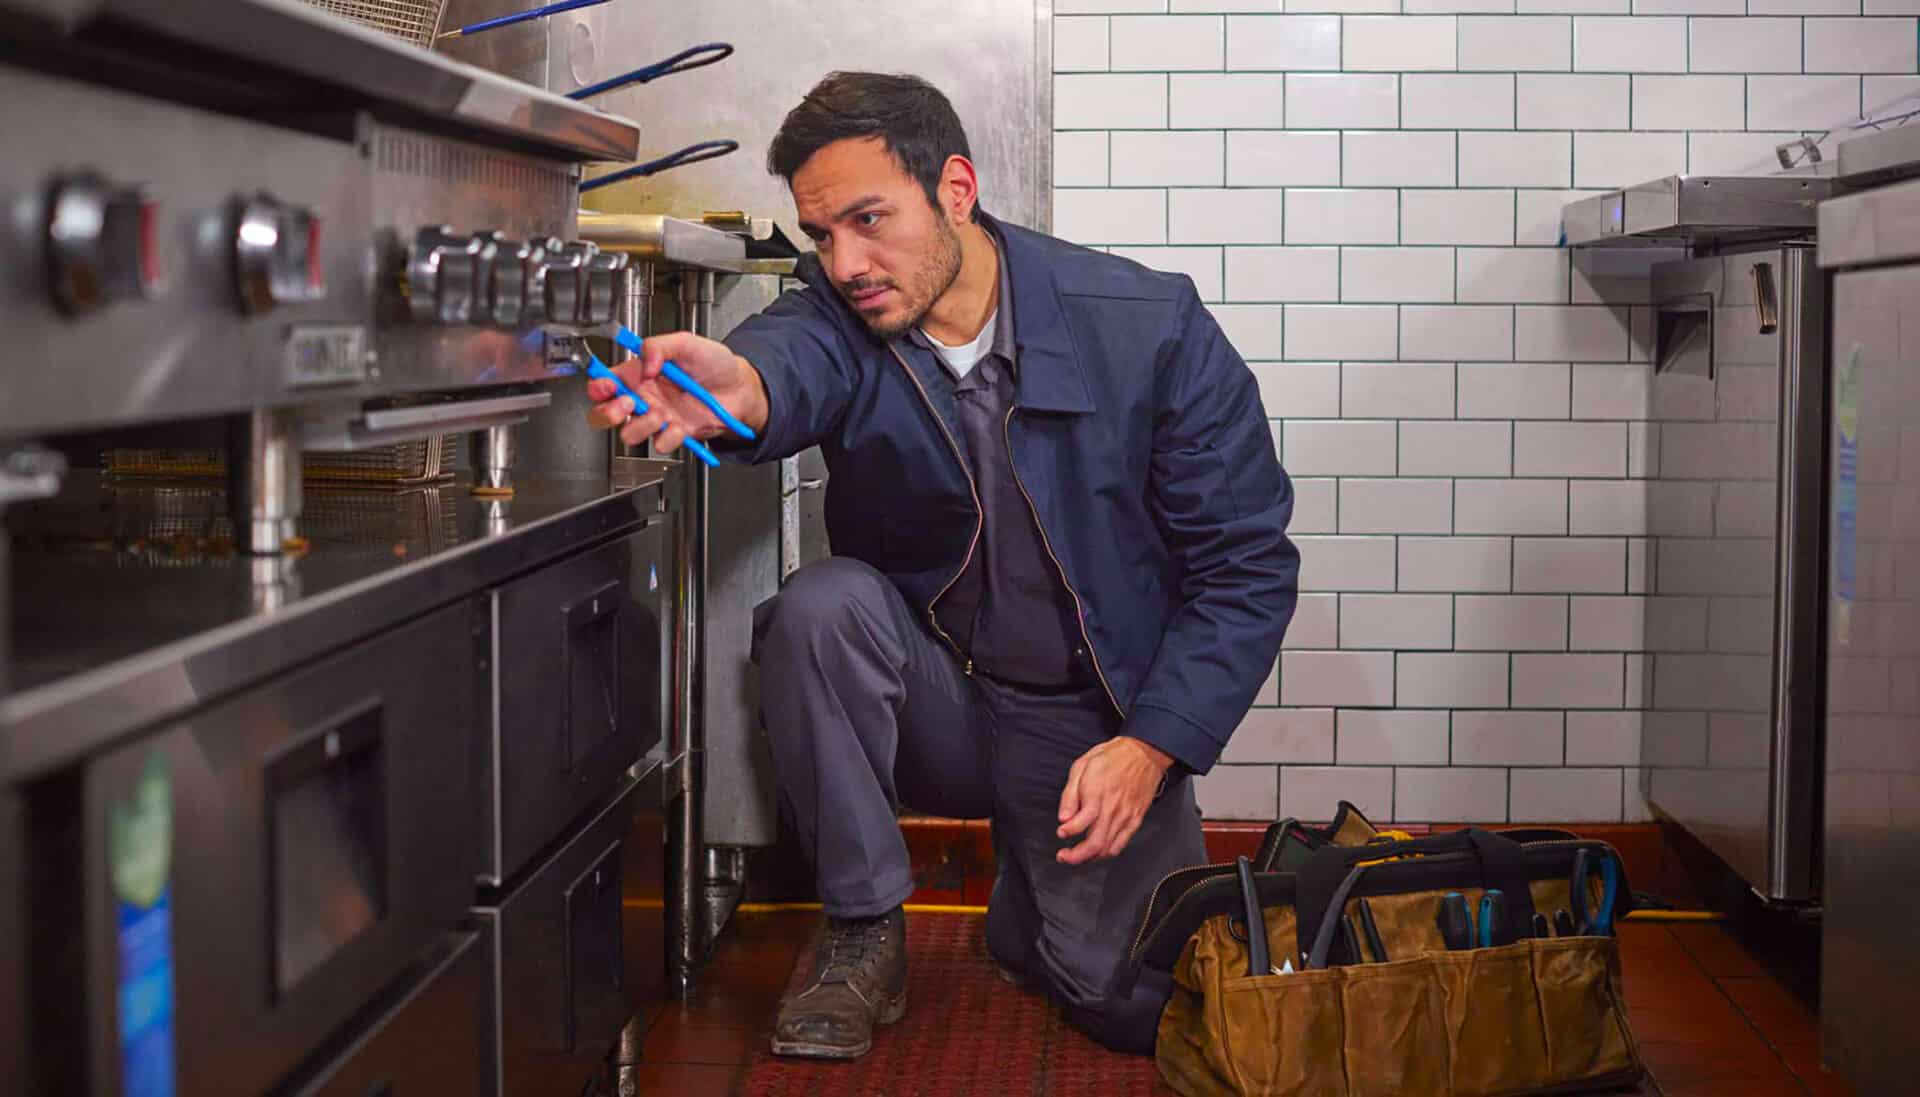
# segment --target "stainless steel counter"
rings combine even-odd
[[[235,554],[221,488],[104,481],[97,473],[75,473],[60,498],[12,508],[5,517],[13,536],[14,690],[0,705],[0,784],[40,775],[130,732],[154,725],[263,678],[454,601],[561,555],[628,532],[665,506],[661,472],[634,488],[609,492],[604,483],[521,476],[515,495],[505,501],[475,497],[464,483],[398,492],[310,490],[306,500],[306,551],[276,559]]]

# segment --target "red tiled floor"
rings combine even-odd
[[[1719,980],[1723,989],[1815,1097],[1848,1097],[1852,1091],[1839,1077],[1824,1070],[1821,1064],[1818,1020],[1815,1014],[1772,978],[1731,978]]]
[[[743,1071],[740,1064],[722,1065],[675,1063],[643,1063],[637,1073],[638,1093],[649,1097],[671,1095],[678,1097],[722,1097],[733,1092]]]
[[[641,1061],[737,1065],[746,1061],[766,1043],[764,1027],[753,1024],[726,1024],[688,1018],[671,1010],[649,1029],[641,1054]]]
[[[1623,989],[1642,1054],[1661,1094],[1673,1097],[1853,1097],[1848,1087],[1818,1068],[1818,1034],[1813,1013],[1762,972],[1716,924],[1633,922],[1622,925]],[[664,1009],[645,1039],[640,1093],[720,1095],[738,1092],[748,1063],[763,1055],[778,998],[818,923],[818,913],[739,914],[703,976],[696,1001]],[[937,1050],[939,1057],[993,1056],[992,1048],[971,1052],[951,1047]],[[1033,1078],[1034,1092],[1049,1092],[1069,1079]],[[952,1042],[975,1041],[979,1032],[954,1025]],[[1007,1078],[1012,1093],[1027,1084]],[[911,1097],[909,1088],[894,1097]]]
[[[1720,925],[1713,923],[1673,923],[1669,927],[1674,936],[1708,975],[1719,978],[1764,977],[1765,971]]]

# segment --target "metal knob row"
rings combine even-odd
[[[233,241],[236,288],[243,311],[254,314],[267,312],[279,304],[315,301],[324,297],[326,290],[321,242],[321,220],[307,209],[280,201],[264,193],[235,200]]]
[[[588,241],[563,242],[550,238],[526,242],[512,241],[496,231],[462,235],[447,226],[424,229],[417,235],[407,274],[411,314],[421,323],[510,327],[543,323],[588,326],[610,323],[627,277],[627,255],[604,252]]]
[[[163,280],[156,231],[157,206],[139,187],[117,187],[98,175],[86,171],[57,180],[51,189],[47,208],[46,241],[50,287],[57,306],[70,315],[82,314],[117,300],[152,298],[158,294]]]

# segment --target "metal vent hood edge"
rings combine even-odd
[[[1573,201],[1563,209],[1562,244],[1569,247],[1662,248],[1712,248],[1783,240],[1812,234],[1817,226],[1816,205],[1833,193],[1834,181],[1826,176],[1795,174],[1759,176],[1678,174]]]

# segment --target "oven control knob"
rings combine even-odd
[[[482,267],[480,283],[481,297],[476,319],[493,326],[515,328],[522,324],[528,299],[528,285],[533,275],[531,261],[538,245],[509,240],[498,232],[477,234],[489,259]]]
[[[157,236],[159,208],[139,187],[115,187],[94,173],[80,173],[56,180],[49,193],[45,243],[50,287],[57,307],[74,316],[118,300],[153,298],[161,291],[163,279]]]
[[[495,243],[483,235],[459,235],[447,226],[422,229],[417,235],[408,270],[408,293],[412,315],[418,322],[458,325],[473,323],[484,311],[479,300],[487,269],[498,251]]]
[[[628,267],[629,257],[624,253],[601,251],[591,257],[586,268],[586,291],[582,306],[582,323],[590,325],[602,325],[613,322],[618,302],[625,296],[629,274]]]
[[[598,246],[590,242],[575,241],[562,244],[558,250],[549,252],[545,286],[546,321],[555,324],[578,325],[588,322],[585,318],[590,264],[599,253]]]
[[[325,294],[321,219],[305,208],[283,202],[263,193],[235,200],[233,241],[236,287],[243,312],[264,313],[281,304],[320,300]]]
[[[561,260],[562,242],[554,238],[533,238],[527,243],[528,253],[523,262],[526,275],[523,308],[520,324],[542,324],[548,322],[549,277],[557,271],[560,278],[571,277],[571,267]]]

